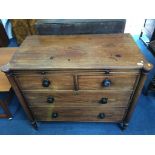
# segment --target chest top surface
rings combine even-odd
[[[64,35],[54,36],[42,36],[36,35],[28,36],[19,48],[15,53],[11,60],[9,64],[9,69],[16,70],[34,70],[48,69],[52,70],[71,69],[106,69],[111,68],[116,69],[114,68],[125,69],[141,69],[146,61],[132,38],[130,34],[107,34],[109,35],[101,34],[96,35]]]

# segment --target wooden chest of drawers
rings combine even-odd
[[[145,59],[134,42],[130,34],[112,34],[110,35],[91,35],[47,36],[31,36],[27,37],[15,54],[9,64],[3,66],[3,70],[6,74],[14,89],[24,110],[31,121],[33,126],[37,127],[36,121],[77,121],[114,122],[119,123],[124,130],[128,123],[146,78],[146,75],[152,67]]]

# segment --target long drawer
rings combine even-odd
[[[23,93],[25,97],[25,98],[30,106],[60,106],[64,107],[75,106],[92,106],[111,107],[127,107],[128,103],[130,97],[132,92],[130,91],[24,91]]]
[[[98,122],[119,122],[123,119],[126,112],[126,109],[124,108],[110,108],[92,107],[31,107],[31,109],[37,121],[82,121],[87,121],[87,122],[91,121]]]

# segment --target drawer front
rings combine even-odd
[[[91,107],[53,107],[31,107],[31,109],[37,121],[79,121],[83,122],[82,121],[106,122],[121,122],[125,114],[126,110],[125,108],[111,108]]]
[[[45,75],[47,76],[42,75],[22,76],[16,76],[16,80],[18,84],[21,88],[23,90],[33,90],[42,89],[46,90],[50,89],[55,90],[73,90],[74,88],[73,76],[72,75],[56,74],[57,75],[52,74],[50,75]]]
[[[30,106],[61,106],[65,107],[70,106],[92,106],[111,107],[127,107],[129,98],[130,98],[132,92],[130,91],[121,92],[109,91],[80,91],[76,92],[72,91],[24,91],[24,95]]]
[[[84,75],[78,76],[79,89],[82,90],[125,90],[133,90],[135,82],[138,76],[137,74],[133,75],[127,74],[123,74],[121,75],[109,75],[105,76],[100,75],[94,76],[96,75]]]

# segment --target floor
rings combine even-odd
[[[150,95],[144,97],[143,92],[139,98],[137,105],[130,122],[129,126],[125,131],[121,131],[116,124],[110,123],[112,124],[106,123],[83,123],[65,122],[60,122],[54,123],[56,122],[49,123],[41,122],[43,123],[38,123],[39,129],[38,131],[34,130],[31,126],[29,121],[28,121],[26,116],[21,107],[16,97],[14,97],[14,98],[10,104],[10,108],[13,115],[13,119],[11,120],[4,119],[0,119],[0,134],[3,135],[45,135],[43,134],[50,135],[150,135],[155,134],[155,94],[148,94]],[[134,39],[144,55],[151,63],[155,64],[155,59],[151,53],[147,49],[138,37],[139,36],[133,36]],[[146,86],[152,77],[155,72],[154,68],[150,73],[146,82],[145,85]],[[13,40],[10,45],[10,47],[12,46],[16,46],[16,45]],[[0,95],[4,95],[6,94],[2,94]]]

